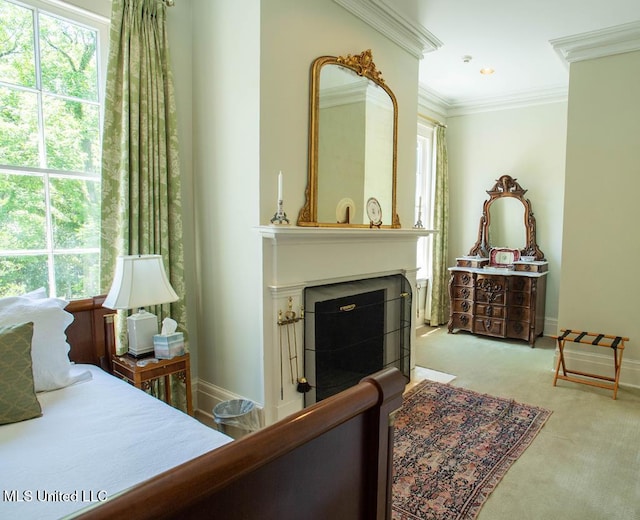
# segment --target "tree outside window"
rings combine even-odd
[[[50,295],[71,299],[97,294],[99,289],[101,101],[99,83],[99,29],[23,3],[0,0],[0,296],[15,295],[41,287],[47,288]]]

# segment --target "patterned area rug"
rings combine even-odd
[[[393,520],[436,520],[475,519],[485,501],[509,468],[531,443],[551,414],[548,410],[431,381],[423,381],[405,395],[402,409],[396,415],[394,449]]]

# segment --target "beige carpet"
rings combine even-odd
[[[556,520],[636,520],[640,518],[640,390],[621,386],[616,401],[612,400],[610,391],[562,381],[555,388],[552,384],[555,344],[551,338],[540,338],[532,350],[527,343],[485,338],[464,333],[447,334],[446,328],[436,330],[424,328],[417,333],[416,364],[457,376],[450,384],[539,406],[554,412],[534,442],[510,469],[484,505],[477,520]]]

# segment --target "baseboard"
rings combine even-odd
[[[553,336],[558,334],[558,322],[557,318],[553,318],[545,317],[544,321],[543,336]]]
[[[196,398],[197,408],[195,413],[201,421],[211,425],[215,424],[213,413],[214,407],[221,402],[234,399],[246,399],[246,397],[235,394],[225,389],[198,378],[196,387],[197,400]],[[259,417],[260,425],[264,425],[264,408],[256,403],[255,408]]]
[[[578,371],[586,373],[593,373],[609,377],[613,377],[614,373],[613,360],[613,353],[607,348],[604,353],[599,353],[570,350],[570,345],[566,344],[564,352],[565,364],[568,370]],[[627,359],[625,360],[623,356],[619,385],[629,387],[640,388],[640,361],[633,359]],[[556,366],[558,358],[558,352],[556,348],[554,359],[554,367]]]

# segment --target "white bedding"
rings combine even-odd
[[[0,427],[0,519],[36,519],[58,518],[90,505],[228,442],[233,439],[202,424],[198,421],[91,365],[77,365],[74,370],[91,370],[93,379],[58,390],[37,394],[44,413],[42,417]]]

